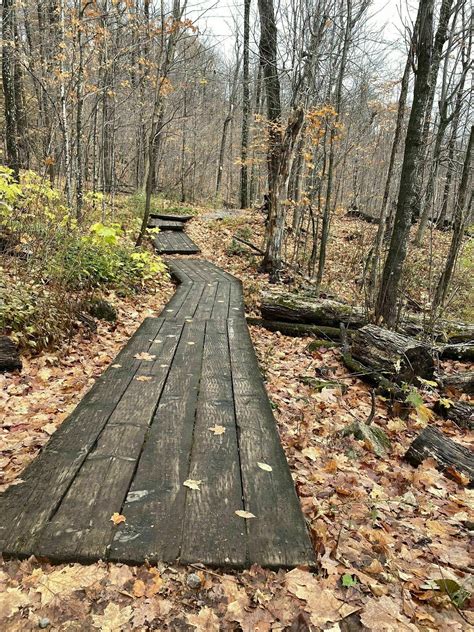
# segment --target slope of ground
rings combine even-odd
[[[320,561],[320,571],[314,574],[305,569],[274,572],[255,567],[243,573],[229,574],[198,567],[131,567],[109,564],[51,566],[38,560],[4,561],[0,570],[0,619],[7,630],[32,630],[40,627],[55,630],[170,630],[197,631],[241,630],[245,632],[366,629],[377,631],[470,629],[474,622],[472,611],[472,557],[468,546],[472,530],[472,492],[441,475],[428,460],[417,471],[401,459],[412,438],[429,420],[412,412],[405,420],[389,413],[384,402],[377,399],[374,422],[385,430],[391,441],[390,451],[379,459],[366,444],[339,432],[354,419],[366,420],[372,407],[368,387],[345,371],[337,350],[320,348],[314,353],[307,349],[308,339],[289,338],[257,328],[250,329],[278,422],[280,434]],[[122,303],[120,324],[115,331],[103,326],[91,340],[75,339],[70,348],[53,355],[43,354],[26,363],[22,376],[2,376],[2,399],[8,415],[3,429],[2,462],[5,473],[4,485],[17,481],[24,467],[76,403],[141,320],[163,304],[166,292],[134,305]],[[242,223],[242,217],[220,220],[192,220],[188,232],[202,248],[203,255],[243,279],[250,311],[256,309],[259,294],[266,285],[266,278],[257,272],[258,257],[232,254],[231,236]],[[337,266],[337,255],[331,255],[329,264],[332,286],[350,299],[351,278],[346,282],[347,268]],[[443,431],[468,445],[470,438],[448,422],[432,419]],[[341,383],[334,388],[313,388],[305,383],[308,376]],[[250,221],[250,240],[258,244],[264,223],[258,217]],[[426,385],[425,401],[431,401],[430,387]]]

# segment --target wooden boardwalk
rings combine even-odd
[[[0,549],[7,558],[35,556],[57,562],[92,562],[100,559],[138,564],[145,562],[201,562],[212,566],[243,568],[255,563],[272,568],[314,563],[313,551],[245,321],[241,282],[205,260],[170,260],[170,269],[181,284],[159,318],[147,318],[101,377],[22,475],[23,482],[10,488],[0,496]],[[116,512],[125,516],[126,522],[115,526],[110,517]],[[243,519],[235,511],[250,511],[256,518]],[[188,480],[201,481],[194,490],[183,484]],[[258,463],[271,466],[262,470]]]

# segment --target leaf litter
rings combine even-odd
[[[274,571],[256,566],[241,573],[161,564],[156,567],[98,563],[87,566],[73,564],[53,566],[35,559],[3,561],[0,570],[0,622],[4,630],[38,629],[38,621],[49,620],[54,630],[174,630],[287,631],[346,630],[350,622],[357,629],[391,632],[409,630],[469,630],[474,626],[472,564],[468,541],[472,531],[473,493],[460,482],[445,478],[428,459],[416,470],[401,460],[406,448],[427,421],[413,414],[403,419],[392,416],[382,400],[377,401],[375,421],[386,431],[392,446],[384,457],[376,457],[367,445],[353,437],[344,437],[340,431],[355,417],[366,420],[371,408],[370,392],[364,383],[347,373],[335,348],[307,352],[307,339],[289,338],[252,326],[251,333],[273,408],[283,446],[319,560],[317,573],[304,568]],[[97,336],[79,334],[65,351],[25,359],[22,375],[0,375],[1,404],[6,413],[0,436],[0,465],[2,477],[0,491],[20,480],[21,473],[49,438],[49,433],[65,419],[146,315],[157,314],[162,295],[136,305],[119,305],[119,325],[114,328],[99,322]],[[188,230],[203,246],[203,256],[243,279],[248,311],[254,314],[260,292],[268,286],[267,278],[257,272],[258,258],[251,255],[232,258],[226,251],[239,220],[254,228],[256,244],[263,233],[263,221],[246,215],[232,224],[192,221]],[[347,392],[316,392],[298,378],[313,373],[346,384]],[[328,255],[337,293],[342,294],[337,275],[347,275],[347,267],[336,262],[346,260],[332,247]],[[201,588],[193,589],[185,582],[190,572],[201,575]],[[435,416],[430,422],[442,426],[445,433],[456,433],[450,424]],[[448,363],[444,368],[452,373],[463,368],[459,363]],[[334,231],[346,230],[337,217]]]

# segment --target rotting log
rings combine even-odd
[[[262,299],[261,310],[263,319],[269,321],[284,321],[305,324],[313,324],[338,328],[340,323],[354,327],[360,327],[367,323],[366,313],[362,308],[352,306],[333,299],[319,299],[299,295],[295,293],[285,293],[283,294],[265,294]]]
[[[281,321],[337,327],[342,323],[351,328],[359,328],[369,323],[365,309],[360,306],[354,306],[332,298],[319,298],[300,292],[268,292],[263,295],[260,309],[264,320],[275,321]],[[434,338],[449,343],[448,347],[457,342],[468,342],[474,340],[474,325],[452,321],[439,321],[431,331]],[[424,315],[406,314],[398,329],[407,336],[418,336],[430,330],[429,324]]]
[[[444,359],[450,359],[461,360],[465,361],[474,362],[474,343],[470,342],[466,343],[450,344],[441,348],[440,353],[440,357]]]
[[[474,371],[467,371],[461,373],[439,375],[437,380],[440,387],[444,390],[448,390],[457,391],[468,394],[474,394]]]
[[[0,336],[0,371],[7,372],[14,371],[22,369],[22,364],[17,345],[7,336]]]
[[[440,416],[451,421],[461,428],[472,430],[474,429],[474,405],[463,401],[453,401],[444,399],[440,399],[435,404],[434,409]]]
[[[311,336],[316,336],[322,339],[327,338],[330,343],[340,339],[340,332],[339,328],[307,324],[265,320],[263,319],[248,317],[246,320],[249,325],[259,326],[271,331],[277,331],[285,335],[298,337]]]
[[[433,355],[429,347],[416,339],[373,325],[367,325],[354,332],[352,339],[351,353],[352,357],[387,377],[393,382],[402,382],[411,383],[416,376],[428,379],[432,378],[435,366]]]
[[[341,330],[342,354],[343,362],[347,369],[355,376],[377,387],[382,394],[387,396],[391,399],[400,402],[405,402],[406,398],[406,392],[395,383],[391,381],[379,372],[365,365],[358,361],[352,356],[348,341],[347,331],[341,324]]]
[[[416,467],[422,463],[425,459],[432,458],[436,461],[439,470],[459,482],[459,474],[466,478],[469,487],[474,487],[474,453],[466,447],[456,443],[442,433],[434,426],[427,426],[416,438],[410,446],[404,457],[407,462]]]

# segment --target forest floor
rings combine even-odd
[[[468,541],[472,527],[473,491],[439,473],[429,460],[416,470],[401,459],[415,435],[429,422],[468,446],[472,438],[441,418],[414,412],[403,420],[390,412],[382,398],[377,399],[374,422],[385,430],[391,441],[391,449],[379,458],[362,442],[339,432],[353,420],[366,420],[371,410],[370,388],[345,370],[338,349],[323,348],[310,352],[307,338],[290,338],[252,326],[251,332],[292,474],[320,561],[316,574],[304,569],[276,572],[256,567],[244,572],[227,572],[192,566],[129,567],[121,564],[66,565],[52,566],[34,559],[4,561],[0,568],[0,624],[9,631],[45,628],[53,630],[167,630],[200,631],[240,630],[244,632],[332,630],[402,631],[407,630],[469,630],[474,624],[472,562]],[[0,442],[0,463],[3,475],[2,489],[21,480],[21,472],[113,358],[144,317],[158,313],[173,291],[170,283],[163,283],[152,292],[129,299],[110,297],[119,311],[118,325],[100,324],[96,334],[79,333],[64,349],[25,360],[22,374],[0,376],[0,405],[6,412]],[[188,226],[189,235],[202,247],[202,255],[242,279],[249,313],[257,313],[259,295],[269,284],[258,271],[259,257],[232,244],[232,234],[246,226],[242,236],[258,245],[263,231],[262,216],[239,215],[221,220],[196,217]],[[336,219],[334,242],[329,250],[328,275],[331,291],[350,300],[358,300],[361,255],[374,229],[360,220]],[[304,382],[307,376],[339,382],[336,388],[313,389]],[[428,408],[435,394],[428,385],[422,395]],[[449,236],[440,235],[437,250],[441,255],[447,246]],[[444,367],[452,372],[461,366],[451,362]],[[423,265],[421,254],[411,264]]]

